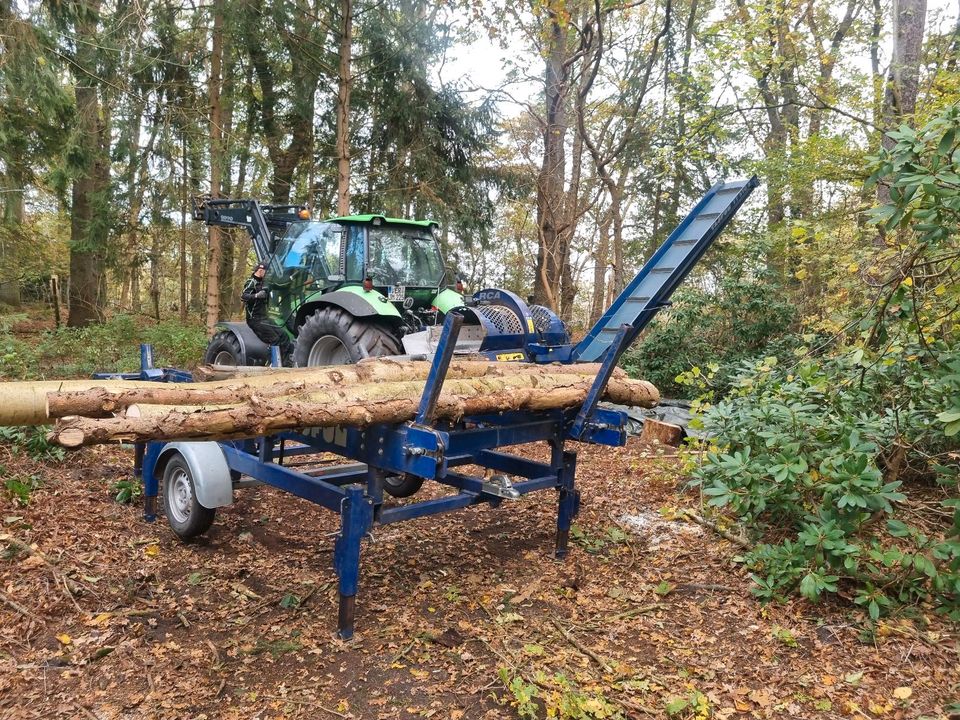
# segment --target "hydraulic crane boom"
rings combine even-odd
[[[291,223],[304,218],[302,214],[306,212],[306,208],[299,205],[261,205],[258,201],[250,199],[214,199],[207,197],[193,197],[193,215],[195,220],[203,222],[207,225],[229,227],[242,227],[247,230],[251,237],[256,257],[259,262],[273,262],[272,254],[275,248],[277,234],[285,230]]]

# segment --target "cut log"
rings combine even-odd
[[[286,396],[301,396],[309,392],[326,387],[344,387],[370,383],[426,379],[430,371],[430,363],[419,361],[404,361],[379,358],[352,365],[297,369],[204,383],[148,383],[147,387],[117,388],[113,385],[63,392],[48,393],[46,417],[53,418],[71,416],[108,417],[131,405],[224,405],[242,403],[254,397],[275,398]],[[456,360],[450,364],[447,379],[458,379],[491,376],[507,376],[520,373],[543,374],[574,374],[594,377],[601,367],[597,364],[541,365]],[[626,374],[618,370],[613,377],[623,378]]]
[[[681,444],[685,430],[680,426],[673,424],[664,422],[650,418],[646,418],[643,424],[643,428],[640,436],[642,441],[648,443],[656,442],[662,445],[673,447],[677,447]]]
[[[12,426],[45,424],[49,422],[47,411],[47,394],[51,392],[84,390],[110,383],[111,388],[128,389],[156,386],[156,383],[146,381],[98,380],[87,380],[56,380],[0,382],[0,426]]]
[[[202,439],[216,440],[252,437],[282,430],[305,427],[344,426],[364,427],[379,423],[397,423],[414,419],[425,384],[421,381],[356,384],[313,391],[296,397],[264,398],[254,395],[248,401],[234,406],[217,408],[137,405],[131,406],[124,417],[101,419],[66,417],[57,422],[50,439],[66,447],[127,440]],[[446,380],[437,403],[435,418],[456,420],[464,416],[514,410],[544,410],[576,406],[583,402],[594,379],[574,373],[548,373],[518,372],[504,375]],[[605,397],[616,403],[649,407],[658,403],[659,393],[650,383],[613,377],[608,385]]]

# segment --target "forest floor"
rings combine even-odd
[[[356,637],[346,643],[335,638],[336,588],[331,567],[335,514],[265,486],[238,492],[237,503],[219,512],[209,536],[187,545],[177,540],[163,522],[145,524],[139,506],[116,503],[110,486],[130,475],[133,452],[104,447],[83,450],[56,464],[41,463],[0,444],[2,474],[35,485],[26,506],[0,491],[0,718],[493,718],[552,717],[797,718],[944,718],[941,708],[958,690],[958,636],[933,615],[882,622],[868,638],[847,606],[811,606],[801,601],[763,606],[751,596],[748,576],[733,560],[740,548],[703,527],[675,519],[675,509],[697,502],[683,490],[676,463],[631,440],[624,449],[579,446],[578,479],[584,498],[570,555],[564,563],[552,560],[556,499],[542,492],[494,509],[485,507],[379,528],[363,547]]]

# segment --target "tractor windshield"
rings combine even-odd
[[[381,286],[438,287],[443,280],[444,268],[439,248],[436,241],[430,233],[416,227],[370,227],[369,232],[369,254],[367,270],[376,285]]]

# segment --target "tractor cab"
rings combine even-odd
[[[302,221],[291,223],[277,244],[269,263],[266,281],[271,290],[271,299],[280,320],[284,321],[312,295],[352,286],[362,286],[368,277],[374,287],[366,289],[383,296],[391,303],[415,310],[429,309],[442,289],[445,273],[441,251],[433,233],[434,223],[393,219],[373,215],[336,218],[326,221]]]

